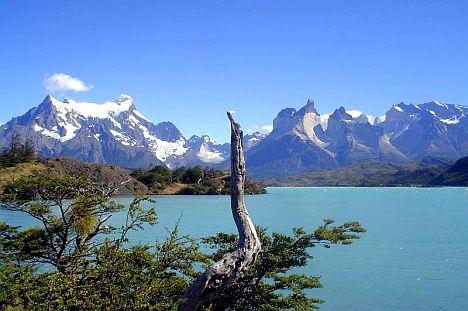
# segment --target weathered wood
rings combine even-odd
[[[243,134],[238,123],[233,120],[233,113],[227,112],[231,125],[231,211],[238,230],[239,238],[237,249],[210,267],[202,274],[198,277],[184,295],[184,302],[179,307],[178,311],[187,311],[197,310],[212,297],[233,282],[254,263],[257,256],[261,248],[261,244],[256,232],[255,228],[250,218],[244,202],[244,188],[246,173],[243,145]]]

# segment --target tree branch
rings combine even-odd
[[[234,121],[232,112],[227,112],[231,125],[231,211],[239,233],[239,241],[236,250],[226,256],[211,266],[195,280],[183,297],[185,300],[179,307],[179,311],[198,310],[212,297],[231,284],[239,278],[243,272],[247,271],[255,261],[261,248],[261,244],[256,232],[255,228],[250,218],[244,202],[244,187],[246,176],[246,172],[243,145],[242,141],[243,135],[239,124]]]

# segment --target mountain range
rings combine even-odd
[[[417,105],[400,103],[392,106],[382,117],[373,117],[358,111],[348,111],[343,107],[338,108],[332,114],[319,115],[313,101],[309,100],[305,106],[298,110],[291,108],[282,109],[273,121],[273,131],[254,147],[248,150],[246,156],[249,172],[257,179],[275,178],[294,175],[309,171],[338,167],[367,160],[398,163],[418,161],[428,156],[451,159],[458,159],[468,154],[468,108],[460,105],[445,104],[435,101]]]
[[[468,108],[460,105],[446,104],[435,101],[417,105],[400,103],[392,106],[383,116],[374,117],[355,110],[347,110],[342,106],[332,113],[319,115],[312,100],[308,100],[305,106],[299,109],[287,108],[281,110],[273,121],[273,131],[268,134],[255,133],[244,136],[244,144],[249,175],[256,179],[274,178],[298,174],[310,171],[339,167],[370,160],[391,163],[402,163],[419,161],[428,156],[441,158],[456,159],[468,155]],[[207,135],[185,138],[172,122],[153,123],[138,111],[131,97],[122,94],[117,100],[100,104],[74,101],[70,99],[60,101],[48,95],[40,105],[0,126],[0,147],[6,147],[15,133],[35,141],[39,155],[68,157],[85,162],[110,163],[130,168],[145,168],[157,165],[165,165],[170,168],[199,165],[228,168],[229,143],[216,143]]]

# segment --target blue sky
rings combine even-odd
[[[417,103],[433,100],[468,105],[468,1],[253,1],[65,1],[5,0],[0,2],[0,87],[1,103],[0,122],[4,122],[40,103],[47,93],[43,84],[45,77],[60,72],[77,78],[93,88],[83,92],[57,91],[53,95],[59,98],[70,97],[79,101],[103,102],[114,99],[122,92],[133,96],[138,110],[155,122],[170,120],[187,136],[206,133],[221,141],[227,141],[229,131],[225,110],[236,110],[238,119],[245,129],[269,125],[279,110],[285,107],[302,107],[308,98],[314,99],[319,113],[327,113],[340,106],[380,116],[393,104],[401,101]]]

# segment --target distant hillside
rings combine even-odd
[[[110,189],[118,189],[114,195],[126,195],[133,194],[135,190],[146,192],[147,187],[130,176],[130,171],[114,165],[96,164],[85,163],[67,158],[42,158],[23,163],[19,163],[12,167],[0,169],[0,186],[24,176],[48,173],[53,175],[68,174],[75,174],[85,176],[92,180],[108,185]]]
[[[331,169],[316,171],[284,178],[272,180],[267,180],[262,183],[268,186],[358,186],[363,187],[386,186],[428,186],[432,180],[447,170],[453,162],[441,159],[433,158],[427,158],[422,161],[409,163],[398,163],[366,162],[357,163],[342,167]]]
[[[135,190],[145,192],[147,191],[147,187],[135,179],[130,175],[130,171],[115,165],[111,165],[92,163],[86,163],[66,158],[48,158],[39,160],[39,162],[45,165],[50,171],[65,174],[73,174],[84,175],[92,180],[106,184],[111,188],[120,188],[116,193],[118,195],[127,195],[135,193]]]
[[[430,182],[431,185],[440,186],[468,186],[468,157],[464,157],[455,162],[449,169],[436,178]]]

